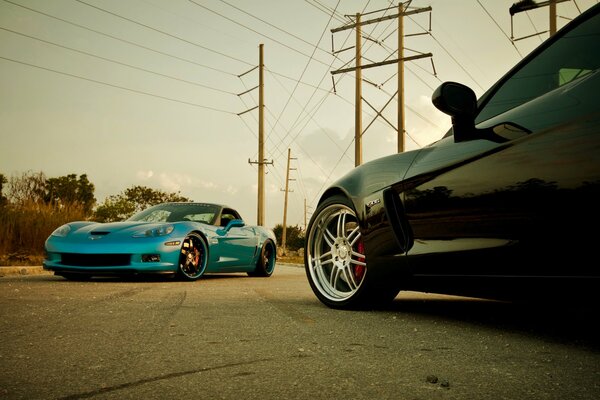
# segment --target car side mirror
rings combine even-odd
[[[230,221],[229,221],[225,227],[223,228],[218,229],[217,232],[220,235],[225,235],[231,228],[238,227],[243,227],[245,226],[245,222],[243,220],[239,219],[234,219]]]
[[[437,109],[451,116],[455,142],[460,142],[470,140],[476,138],[476,131],[474,122],[477,110],[477,100],[474,91],[468,87],[459,83],[453,82],[444,82],[435,90],[432,96],[432,102]]]

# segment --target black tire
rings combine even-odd
[[[248,272],[248,275],[254,277],[269,277],[273,274],[276,262],[276,248],[274,242],[271,240],[266,240],[263,244],[257,264],[255,270],[251,272]]]
[[[199,279],[204,274],[208,260],[208,247],[206,241],[200,234],[194,233],[190,233],[183,241],[180,253],[178,271],[177,273],[178,277],[184,280],[193,281]]]
[[[331,308],[342,309],[361,309],[385,306],[395,298],[399,291],[399,284],[388,279],[384,279],[369,271],[368,264],[368,259],[362,238],[361,228],[356,213],[351,202],[345,196],[335,195],[322,202],[315,211],[308,226],[305,247],[305,268],[308,280],[313,291],[320,301]]]

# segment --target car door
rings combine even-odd
[[[477,125],[478,129],[501,128],[508,122],[522,127],[501,132],[509,141],[472,140],[455,144],[450,135],[435,146],[423,149],[408,173],[408,179],[403,185],[406,214],[414,236],[414,246],[409,250],[410,264],[415,273],[430,275],[487,275],[530,276],[599,275],[598,269],[586,261],[592,254],[596,236],[586,233],[597,227],[600,177],[600,117],[596,97],[600,90],[600,24],[597,6],[595,15],[552,42],[508,75],[481,102]]]
[[[230,221],[243,221],[235,210],[228,209],[224,209],[221,215],[222,227],[218,230],[219,254],[220,254],[218,264],[222,267],[233,269],[237,267],[250,265],[256,252],[258,240],[253,227],[241,226],[236,224],[232,225]]]

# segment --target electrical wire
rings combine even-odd
[[[253,64],[235,57],[191,41],[186,39],[164,31],[158,29],[151,26],[132,19],[118,14],[86,2],[82,0],[74,0],[80,3],[100,11],[135,24],[178,40],[210,52],[224,57],[244,64],[250,66],[254,65]]]
[[[0,59],[1,59],[35,68],[59,74],[61,75],[79,79],[127,91],[152,97],[170,101],[205,109],[228,114],[236,115],[236,113],[225,110],[176,99],[171,98],[155,94],[121,86],[97,80],[82,76],[61,71],[38,65],[33,64],[3,56],[0,55]]]
[[[38,10],[15,2],[10,0],[3,0],[3,1],[30,11],[62,22],[97,34],[115,40],[149,51],[159,54],[207,69],[235,77],[235,74],[188,59],[184,58],[139,44],[110,34],[93,29],[87,26],[82,25]]]
[[[522,60],[523,56],[517,47],[507,34],[504,31],[498,23],[485,7],[483,5],[480,1],[481,0],[477,0],[477,2],[488,16],[494,23],[502,33],[505,36],[515,49],[521,58]]]
[[[244,28],[250,30],[250,31],[266,38],[280,45],[306,57],[313,58],[314,54],[310,56],[297,49],[290,46],[280,41],[262,33],[241,23],[230,18],[203,5],[200,4],[193,0],[187,0],[190,2],[198,6],[223,18]],[[318,62],[324,65],[328,65],[325,62],[315,59]],[[76,1],[82,1],[78,0]]]
[[[234,93],[196,82],[191,81],[165,74],[135,66],[112,59],[66,46],[53,42],[6,28],[0,26],[0,29],[11,33],[35,40],[74,52],[92,57],[123,66],[155,75],[167,78],[200,87],[219,92],[232,95],[237,95]]]

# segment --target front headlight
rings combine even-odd
[[[66,224],[65,224],[54,230],[51,234],[51,236],[64,237],[71,231],[71,229],[70,225]]]
[[[137,232],[132,236],[137,238],[141,237],[155,237],[168,235],[173,232],[175,226],[171,225],[164,225],[162,226],[161,226]]]

